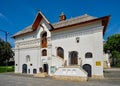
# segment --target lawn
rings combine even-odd
[[[14,66],[6,66],[8,67],[4,66],[0,66],[0,73],[3,73],[7,71],[8,72],[13,72],[14,70]]]

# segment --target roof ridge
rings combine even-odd
[[[84,15],[73,18],[63,21],[62,21],[52,24],[54,28],[63,27],[64,26],[71,25],[77,23],[84,22],[89,20],[96,19],[96,17],[91,16],[87,14],[84,14]]]
[[[83,15],[69,19],[67,19],[67,20],[54,23],[52,25],[58,24],[59,22],[59,24],[70,21],[77,20],[78,19],[87,17],[96,18],[96,17],[88,15],[89,14],[85,14]]]

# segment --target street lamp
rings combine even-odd
[[[0,31],[5,33],[5,37],[6,47],[7,48],[7,40],[8,32],[0,29]],[[6,50],[6,73],[7,71],[8,62],[7,57],[7,49]]]

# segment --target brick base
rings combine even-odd
[[[47,77],[49,75],[46,73],[38,73],[33,76],[35,77]]]
[[[58,76],[54,75],[53,78],[53,79],[58,80],[66,80],[77,81],[81,81],[85,82],[89,79],[87,77],[83,77],[75,76],[60,76],[56,75]]]
[[[90,78],[97,79],[104,79],[104,76],[102,75],[92,75],[92,77]]]

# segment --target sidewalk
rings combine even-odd
[[[120,68],[112,68],[108,69],[104,69],[104,75],[105,79],[120,79]]]
[[[28,74],[24,74],[11,72],[6,72],[1,74],[6,75],[20,76],[29,77],[33,77],[33,75]]]
[[[120,68],[110,68],[108,69],[104,69],[104,71],[120,71]]]

